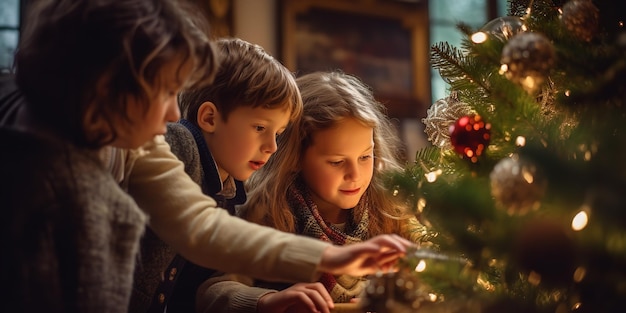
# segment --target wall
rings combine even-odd
[[[253,43],[261,45],[266,51],[275,56],[279,54],[278,32],[279,34],[278,25],[279,18],[277,10],[277,0],[234,0],[233,7],[233,35]],[[429,144],[423,131],[423,125],[419,117],[414,118],[405,118],[396,121],[399,127],[400,135],[406,147],[406,160],[413,160],[417,150]]]
[[[278,35],[277,24],[278,18],[276,10],[277,7],[276,0],[234,0],[233,8],[234,14],[234,26],[233,24],[234,35],[243,39],[260,45],[269,53],[273,55],[277,55],[278,51],[277,33]]]

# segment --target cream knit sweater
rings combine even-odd
[[[225,210],[218,209],[214,200],[202,193],[200,188],[184,171],[184,164],[174,156],[163,136],[158,136],[140,149],[130,151],[112,149],[104,154],[112,171],[140,207],[149,217],[149,224],[158,236],[189,260],[199,265],[224,271],[245,274],[262,279],[296,282],[303,281],[315,281],[318,276],[317,269],[323,250],[330,244],[317,240],[277,231],[271,228],[257,225],[229,215]]]

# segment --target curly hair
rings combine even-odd
[[[217,59],[213,45],[208,36],[208,23],[187,2],[172,0],[111,0],[89,1],[61,0],[38,0],[29,7],[26,27],[15,57],[16,81],[28,102],[33,117],[79,146],[100,147],[114,141],[117,136],[112,126],[113,134],[105,133],[88,136],[84,124],[86,112],[91,111],[111,126],[122,118],[128,121],[126,99],[132,97],[139,100],[144,110],[148,110],[150,89],[159,87],[159,75],[165,65],[179,62],[179,80],[186,85],[203,85],[211,82],[216,70]],[[180,73],[184,64],[192,64],[192,73],[184,77]]]

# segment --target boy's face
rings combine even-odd
[[[276,138],[284,131],[289,122],[291,111],[280,108],[276,109],[254,108],[247,106],[242,106],[230,112],[226,122],[217,111],[214,120],[215,124],[212,130],[204,132],[205,139],[217,165],[222,180],[230,176],[241,181],[247,180],[253,172],[261,168],[277,150]]]
[[[118,137],[111,145],[121,148],[130,149],[138,148],[156,136],[165,134],[166,130],[166,124],[169,122],[177,122],[180,118],[180,113],[177,100],[177,95],[182,87],[182,78],[185,78],[190,72],[190,63],[187,64],[179,71],[180,62],[172,62],[163,68],[159,76],[159,80],[158,88],[154,88],[149,96],[148,111],[144,111],[142,105],[137,98],[132,96],[127,98],[127,114],[130,118],[130,122],[124,122],[116,124]]]
[[[346,221],[347,210],[355,207],[370,184],[373,174],[374,152],[373,129],[360,123],[356,119],[349,118],[342,121],[332,128],[319,131],[312,136],[312,145],[306,149],[301,161],[302,176],[311,193],[311,197],[318,207],[320,213],[324,219],[332,223],[342,223]]]

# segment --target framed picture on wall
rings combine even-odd
[[[376,97],[388,107],[389,116],[402,118],[409,117],[419,118],[425,115],[426,109],[430,103],[429,50],[427,8],[420,0],[416,3],[364,0],[281,0],[279,4],[282,23],[279,28],[281,32],[281,59],[288,68],[299,75],[318,70],[340,70],[359,77],[372,88]]]
[[[209,22],[210,26],[210,36],[214,38],[225,37],[229,37],[233,35],[233,7],[232,0],[193,0],[198,6]]]

